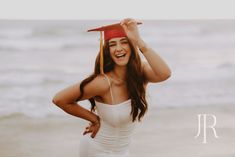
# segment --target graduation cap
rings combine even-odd
[[[103,63],[104,65],[103,60],[104,60],[103,57],[103,34],[102,32],[104,32],[104,40],[106,41],[113,38],[121,37],[125,37],[127,36],[123,28],[120,23],[116,23],[114,24],[108,25],[92,29],[89,29],[88,32],[97,31],[99,31],[100,33],[100,73],[103,74],[104,74]],[[141,22],[137,22],[137,24],[142,24]]]

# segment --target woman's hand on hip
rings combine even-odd
[[[91,133],[91,137],[94,138],[99,130],[100,126],[100,121],[99,116],[95,122],[93,122],[89,123],[89,127],[88,125],[83,133],[83,135],[88,134],[86,133]]]

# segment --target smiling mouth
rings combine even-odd
[[[124,58],[126,54],[119,54],[115,55],[116,57],[117,58]]]

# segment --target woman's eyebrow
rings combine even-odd
[[[108,43],[116,43],[116,41],[111,41]]]
[[[123,38],[119,41],[127,41],[127,39],[125,38]]]
[[[126,38],[122,38],[122,39],[119,40],[121,41],[127,41],[127,39]],[[116,43],[118,41],[109,41],[109,45],[111,43]]]

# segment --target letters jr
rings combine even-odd
[[[203,143],[207,143],[206,138],[206,130],[207,128],[211,128],[213,131],[215,138],[219,138],[218,137],[216,133],[216,131],[214,127],[216,124],[216,116],[211,114],[198,114],[198,132],[196,136],[195,137],[195,138],[199,137],[201,129],[201,125],[203,128]],[[212,117],[214,121],[213,125],[209,126],[206,125],[206,119],[209,115],[210,116]],[[203,117],[203,127],[201,124],[201,117]]]

